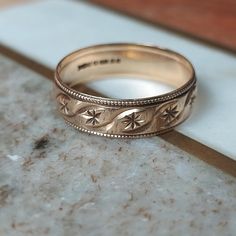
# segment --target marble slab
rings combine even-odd
[[[225,52],[209,47],[174,34],[138,21],[130,19],[85,3],[81,1],[47,0],[15,7],[0,11],[0,42],[8,46],[33,59],[53,68],[62,57],[68,53],[76,49],[94,44],[113,42],[131,42],[153,44],[172,49],[177,51],[188,57],[194,63],[199,81],[199,94],[195,110],[193,115],[194,116],[177,129],[182,133],[236,160],[236,128],[235,124],[236,110],[233,108],[236,101],[236,95],[235,91],[236,83],[236,63],[235,56]]]
[[[0,55],[0,139],[0,236],[37,236],[41,235],[64,236],[84,235],[89,236],[151,235],[212,236],[234,236],[236,231],[236,179],[212,167],[157,137],[134,140],[124,140],[110,139],[84,134],[66,126],[55,110],[55,106],[51,93],[52,86],[51,82],[32,71]]]

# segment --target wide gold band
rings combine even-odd
[[[60,61],[56,69],[55,78],[56,87],[55,92],[59,111],[68,123],[79,130],[94,134],[111,137],[123,138],[142,137],[154,135],[162,133],[172,129],[177,125],[184,121],[189,115],[196,95],[196,79],[193,67],[189,61],[181,55],[172,51],[150,46],[133,44],[106,44],[85,48],[77,51],[67,56]],[[155,80],[171,85],[174,89],[168,93],[151,97],[132,99],[116,99],[93,95],[86,93],[83,85],[87,82],[98,79],[116,75],[123,76],[134,76],[139,78]]]

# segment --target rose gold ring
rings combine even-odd
[[[103,136],[119,138],[133,138],[151,136],[166,132],[183,122],[190,114],[196,94],[196,79],[194,69],[190,62],[186,58],[179,54],[172,51],[151,46],[121,43],[123,44],[112,44],[100,45],[84,48],[70,54],[61,60],[56,68],[55,79],[55,94],[59,112],[63,117],[67,123],[79,130],[89,133]],[[92,93],[86,92],[85,87],[86,83],[103,78],[106,78],[110,76],[129,76],[151,80],[171,86],[172,90],[167,93],[133,99],[128,98],[122,99],[112,98]]]

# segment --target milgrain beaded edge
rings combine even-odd
[[[142,134],[129,135],[115,134],[104,133],[88,130],[78,126],[65,119],[64,119],[67,125],[76,129],[82,132],[86,133],[100,136],[104,137],[113,138],[123,138],[132,139],[134,138],[139,139],[137,138],[151,137],[159,135],[170,131],[174,129],[177,125],[173,126],[170,128],[165,129],[160,131],[150,133]]]
[[[124,99],[116,100],[105,99],[98,97],[93,96],[86,94],[82,94],[79,92],[71,89],[65,86],[57,76],[55,73],[55,82],[58,87],[64,92],[74,98],[78,100],[97,104],[102,105],[109,105],[117,107],[126,107],[133,106],[148,105],[152,105],[161,102],[165,102],[176,98],[182,95],[183,95],[191,89],[196,83],[196,78],[195,76],[187,83],[181,88],[175,90],[169,94],[164,94],[161,96],[148,98],[132,100],[133,101],[122,100]]]

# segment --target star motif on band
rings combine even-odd
[[[88,110],[86,116],[87,117],[86,124],[90,124],[94,125],[99,124],[99,118],[101,114],[101,112],[97,112],[96,110]]]
[[[59,109],[60,111],[65,114],[68,115],[69,111],[68,104],[69,102],[69,98],[68,97],[64,95],[60,95],[59,97],[58,95]]]
[[[195,101],[196,97],[195,95],[190,98],[190,102],[189,103],[191,107]]]
[[[177,105],[175,106],[171,106],[165,109],[162,115],[161,114],[161,118],[165,120],[166,123],[168,123],[172,121],[172,120],[176,118],[176,114],[177,115],[179,111],[177,109]]]
[[[132,115],[128,115],[124,117],[123,123],[126,124],[125,130],[126,129],[130,129],[128,128],[134,129],[142,125],[140,124],[145,121],[139,118],[142,116],[135,113],[130,114]]]

